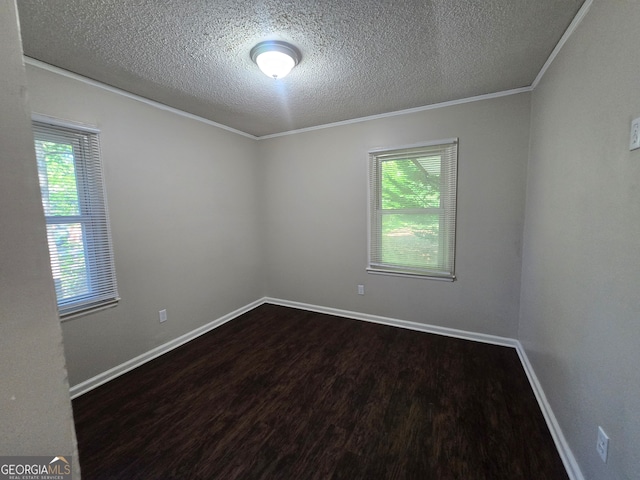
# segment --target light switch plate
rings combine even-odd
[[[630,150],[635,150],[640,148],[640,116],[632,121],[631,127],[630,142]]]
[[[598,435],[597,440],[596,449],[603,462],[607,463],[609,438],[604,431],[602,427],[598,426]]]

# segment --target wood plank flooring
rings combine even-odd
[[[223,326],[74,400],[73,405],[83,479],[434,479],[497,480],[502,479],[568,479],[515,350],[271,305],[263,305]]]

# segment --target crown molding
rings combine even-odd
[[[480,95],[472,97],[433,104],[397,111],[363,117],[320,125],[278,133],[267,135],[257,137],[257,140],[261,140],[302,133],[329,128],[347,125],[375,120],[397,116],[406,115],[431,110],[449,107],[457,105],[486,100],[524,93],[533,91],[531,87],[523,87],[515,89]]]
[[[24,64],[43,69],[96,87],[178,115],[255,140],[262,140],[303,133],[324,129],[354,124],[398,116],[406,115],[474,102],[487,100],[534,91],[560,51],[582,21],[591,7],[593,0],[586,0],[551,53],[531,85],[519,88],[433,104],[402,110],[335,122],[261,136],[256,136],[213,121],[146,98],[83,76],[24,55]]]
[[[258,137],[236,129],[184,111],[161,103],[126,91],[69,71],[24,55],[23,57],[25,65],[29,65],[38,68],[55,73],[68,78],[93,86],[112,93],[117,94],[141,103],[193,120],[246,137],[254,140],[258,139]]]
[[[531,85],[531,89],[534,90],[538,85],[562,48],[577,28],[589,10],[594,0],[586,0],[568,27],[552,52]]]

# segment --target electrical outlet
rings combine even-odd
[[[364,285],[358,285],[358,294],[360,295],[364,295]]]
[[[640,148],[640,116],[632,121],[631,127],[630,142],[630,150],[635,150]]]
[[[164,309],[159,311],[159,320],[161,324],[167,320],[167,313],[166,309]]]
[[[598,426],[598,435],[597,440],[596,449],[602,460],[602,461],[606,463],[608,454],[608,448],[609,438],[604,431],[602,427]]]

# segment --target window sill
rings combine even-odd
[[[439,281],[452,282],[456,280],[455,276],[452,277],[448,276],[439,276],[423,274],[416,274],[403,272],[399,271],[375,269],[370,267],[366,269],[368,274],[382,275],[404,277]]]
[[[60,321],[64,322],[80,317],[91,314],[117,306],[120,299],[121,298],[117,298],[112,300],[107,303],[103,303],[97,306],[91,307],[78,311],[67,314],[60,316]]]

